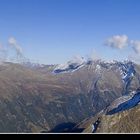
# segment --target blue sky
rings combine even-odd
[[[133,40],[140,40],[140,0],[19,0],[0,0],[0,42],[4,47],[8,47],[7,41],[9,37],[14,37],[22,47],[24,55],[30,59],[37,61],[41,63],[51,64],[58,63],[63,63],[70,59],[76,55],[80,55],[85,56],[89,54],[94,50],[103,58],[110,59],[117,59],[119,60],[127,58],[130,54],[135,55],[132,48],[128,47],[124,47],[123,49],[114,49],[110,47],[104,45],[104,41],[108,38],[115,35],[126,35]]]

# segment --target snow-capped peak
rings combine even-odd
[[[65,64],[63,64],[57,65],[55,69],[54,68],[54,73],[62,73],[71,72],[75,71],[84,66],[85,62],[85,59],[83,57],[77,56],[78,57],[74,57],[71,61],[69,61]]]
[[[135,74],[135,71],[133,62],[129,61],[125,61],[124,63],[118,63],[120,72],[122,77],[122,80],[125,82],[129,81]]]
[[[73,72],[77,70],[86,65],[90,65],[90,66],[94,65],[98,67],[95,68],[100,71],[103,68],[108,69],[112,69],[114,67],[117,69],[115,70],[119,70],[122,77],[122,80],[126,83],[130,78],[134,76],[135,73],[134,64],[133,62],[127,60],[127,61],[120,62],[115,60],[111,61],[105,61],[100,59],[96,60],[90,59],[91,58],[86,59],[80,56],[76,56],[78,57],[75,57],[71,60],[64,64],[60,64],[56,66],[53,72],[58,74],[59,73],[64,73]]]

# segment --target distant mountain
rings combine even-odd
[[[73,72],[84,66],[85,62],[86,63],[83,57],[79,57],[75,59],[67,62],[68,63],[64,64],[57,65],[55,69],[54,68],[54,73],[58,73],[56,74],[61,73]]]
[[[132,92],[139,88],[140,82],[140,66],[134,63],[129,61],[119,62],[115,61],[111,62],[107,62],[99,60],[94,61],[90,60],[84,60],[83,58],[79,58],[78,61],[69,61],[64,67],[57,65],[24,64],[4,63],[3,62],[0,66],[0,132],[67,132],[81,132],[83,131],[82,127],[78,129],[77,125],[82,122],[86,119],[95,117],[98,113],[109,106],[117,99],[121,99],[122,96],[128,97],[132,95]],[[136,96],[134,93],[133,95],[134,99]],[[95,121],[99,120],[94,118]]]

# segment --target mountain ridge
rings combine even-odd
[[[132,75],[127,74],[131,77],[128,81],[130,81],[126,89],[125,85],[128,83],[123,81],[120,69],[119,64],[115,63],[105,63],[98,61],[93,61],[86,64],[73,72],[71,72],[56,74],[52,71],[57,67],[54,65],[37,65],[34,67],[27,65],[9,63],[5,63],[2,65],[0,65],[0,105],[0,110],[2,113],[0,116],[0,132],[51,132],[52,129],[54,133],[55,132],[60,132],[69,131],[83,120],[90,117],[94,116],[103,109],[111,103],[116,99],[138,88],[140,80],[139,78],[140,70],[140,66],[134,63],[132,63],[136,72]],[[127,66],[123,71],[127,72]],[[126,66],[130,64],[125,63]],[[6,121],[6,124],[2,123]],[[59,131],[58,128],[62,128]],[[56,127],[58,129],[53,129]]]

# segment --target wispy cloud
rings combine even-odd
[[[109,38],[105,41],[105,45],[110,47],[113,48],[121,49],[125,47],[127,47],[128,43],[128,37],[125,35],[116,35],[114,36],[113,36]]]
[[[97,60],[102,59],[101,54],[100,56],[100,52],[99,54],[95,49],[91,51],[91,52],[87,57],[87,59],[93,61],[93,60]]]
[[[85,61],[83,56],[82,58],[80,55],[75,55],[77,56],[74,56],[70,62],[71,63],[83,63]]]
[[[140,54],[140,41],[136,41],[132,40],[131,39],[130,44],[135,52],[136,54]]]
[[[140,56],[137,54],[132,54],[128,55],[128,60],[133,61],[139,64],[140,64]]]
[[[17,42],[17,41],[14,37],[10,37],[8,41],[9,44],[12,48],[13,46],[13,50],[14,48],[18,56],[22,56],[23,53],[22,48]]]

